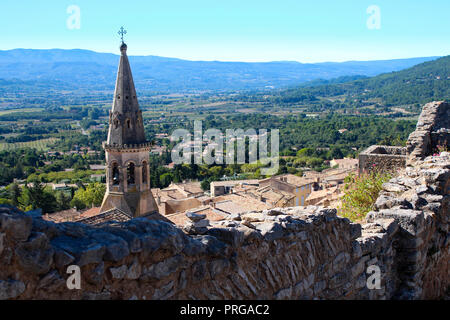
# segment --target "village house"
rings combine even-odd
[[[350,170],[357,169],[358,167],[358,159],[349,158],[345,158],[343,159],[334,159],[330,161],[330,166],[333,167],[338,166],[339,169],[346,169]]]
[[[184,183],[171,183],[168,187],[163,189],[157,188],[152,188],[151,191],[158,207],[158,210],[161,214],[166,215],[178,212],[185,212],[185,211],[199,206],[205,202],[203,189],[201,189],[200,182],[186,182]]]
[[[336,187],[327,188],[315,191],[312,192],[308,197],[305,202],[305,206],[312,205],[328,207],[332,207],[336,208],[337,207],[332,205],[337,204],[337,201],[339,201],[343,194],[338,186],[334,186]]]
[[[90,164],[89,166],[90,170],[104,170],[106,169],[106,165],[102,164]]]
[[[259,188],[254,188],[246,191],[245,195],[253,197],[266,204],[271,208],[278,207],[286,207],[295,206],[295,202],[296,196],[295,194],[277,189],[271,185],[267,185]]]
[[[175,165],[175,164],[176,163],[172,162],[166,165],[163,166],[169,169],[173,169]]]
[[[51,184],[52,190],[57,191],[62,191],[69,192],[73,188],[77,189],[79,187],[75,184],[69,184],[65,182],[60,182],[62,183],[53,183]]]
[[[207,199],[207,201],[202,201],[197,207],[193,207],[183,211],[167,214],[165,217],[177,225],[181,227],[188,221],[186,214],[191,213],[204,214],[206,219],[210,221],[219,221],[226,220],[231,215],[238,215],[246,212],[270,209],[271,206],[251,197],[251,196],[243,194],[234,194],[234,193]],[[199,200],[202,198],[196,198]]]
[[[173,182],[166,188],[161,190],[164,191],[177,191],[182,194],[185,198],[191,197],[195,197],[203,195],[204,193],[203,189],[201,187],[201,183],[199,182],[193,182],[173,183]]]
[[[295,195],[294,202],[294,206],[304,206],[305,200],[312,191],[315,183],[314,179],[305,178],[296,176],[292,174],[286,174],[282,175],[274,176],[260,181],[259,183],[260,187],[270,186],[278,190],[290,193]]]
[[[235,188],[239,186],[239,187],[246,186],[251,186],[258,187],[259,185],[259,180],[255,179],[251,179],[253,180],[238,180],[218,181],[214,181],[210,183],[210,189],[211,197],[214,197],[226,194],[232,193]]]
[[[92,181],[99,182],[105,182],[106,180],[106,174],[91,174],[90,176],[90,180]]]
[[[161,155],[160,156],[166,151],[166,147],[164,146],[155,146],[150,150],[151,154],[157,155]]]

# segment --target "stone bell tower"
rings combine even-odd
[[[147,216],[158,213],[158,208],[151,192],[150,184],[149,152],[152,144],[146,140],[145,136],[142,113],[139,107],[133,79],[127,55],[127,46],[123,41],[123,28],[122,31],[122,43],[120,47],[121,55],[118,70],[112,108],[109,115],[109,128],[107,140],[103,145],[106,156],[106,176],[107,190],[102,203],[101,212],[118,209],[132,217]]]

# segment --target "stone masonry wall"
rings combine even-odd
[[[241,217],[242,221],[228,220],[223,225],[212,228],[204,235],[189,236],[169,223],[138,218],[127,222],[95,227],[74,223],[56,224],[4,207],[0,215],[2,244],[1,249],[0,298],[41,299],[253,299],[301,298],[308,299],[315,297],[327,299],[344,298],[389,298],[394,294],[396,277],[394,253],[392,242],[398,227],[394,219],[379,219],[365,229],[362,236],[360,224],[352,224],[346,219],[336,217],[335,211],[310,207],[304,210],[293,208],[248,214]],[[386,289],[370,293],[366,286],[365,266],[376,262],[386,274]],[[75,264],[81,267],[82,290],[69,290],[66,286],[67,266]]]
[[[7,299],[284,299],[385,299],[398,298],[409,299],[442,297],[448,287],[450,278],[448,264],[450,254],[448,226],[449,206],[450,156],[445,152],[442,156],[426,158],[419,168],[411,168],[404,177],[397,178],[384,185],[384,192],[377,201],[376,210],[368,214],[368,223],[361,225],[336,216],[336,210],[315,207],[275,209],[236,216],[208,227],[207,233],[202,235],[188,235],[170,223],[142,218],[96,227],[75,223],[56,224],[9,207],[0,207],[0,299]],[[82,290],[70,290],[66,287],[67,267],[74,264],[81,266]],[[381,289],[368,290],[366,268],[374,264],[381,268]]]
[[[397,271],[400,283],[397,292],[398,298],[411,299],[443,297],[449,289],[450,279],[450,237],[448,225],[450,214],[450,153],[444,152],[440,156],[428,157],[413,167],[407,167],[405,175],[392,179],[383,185],[383,190],[375,204],[376,209],[368,214],[367,218],[368,222],[374,221],[385,218],[394,218],[399,224],[399,229],[393,246],[396,251]]]
[[[359,154],[358,158],[359,160],[359,173],[368,172],[374,169],[384,171],[395,172],[399,169],[404,168],[406,164],[406,148],[402,147],[382,146],[377,145],[373,145],[368,148]]]
[[[406,168],[402,174],[383,185],[383,190],[364,224],[351,223],[348,219],[338,217],[335,210],[312,206],[275,209],[230,216],[226,221],[213,222],[205,228],[190,228],[189,234],[169,222],[139,218],[124,222],[112,222],[97,227],[76,223],[55,223],[43,220],[38,214],[24,213],[13,207],[0,206],[0,299],[315,299],[436,299],[448,294],[449,282],[450,237],[448,227],[450,208],[450,153],[443,152],[439,155],[423,157]],[[81,290],[66,287],[67,269],[71,264],[81,267]],[[378,266],[381,272],[381,289],[369,289],[366,284],[370,274],[366,273],[368,266]]]
[[[436,146],[440,146],[449,149],[450,141],[450,103],[439,101],[441,102],[432,102],[425,105],[418,120],[415,131],[410,134],[407,144],[408,159],[408,163],[412,164],[416,161],[421,159],[438,151]]]

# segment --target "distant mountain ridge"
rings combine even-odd
[[[309,100],[317,100],[317,97],[333,97],[345,95],[350,100],[356,101],[358,100],[379,99],[379,103],[386,106],[392,106],[414,104],[423,104],[435,100],[450,100],[450,55],[432,61],[428,61],[400,71],[386,73],[369,78],[363,77],[345,77],[329,80],[317,80],[309,82],[297,87],[279,91],[275,96],[275,100],[288,103],[294,103]]]
[[[369,61],[360,61],[313,63],[302,63],[293,61],[247,62],[194,61],[154,56],[130,56],[130,62],[138,91],[157,91],[178,92],[201,91],[209,90],[218,91],[276,88],[291,86],[318,79],[327,80],[344,76],[373,76],[383,73],[401,70],[423,62],[433,60],[438,57],[427,57],[404,59]],[[92,51],[79,49],[68,50],[60,49],[15,49],[0,52],[0,79],[8,80],[15,79],[26,81],[49,81],[65,83],[64,87],[76,90],[86,88],[93,90],[111,90],[114,86],[114,80],[116,75],[119,56],[111,53],[100,53]]]

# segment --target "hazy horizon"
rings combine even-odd
[[[305,64],[335,63],[358,62],[371,62],[380,61],[403,60],[413,59],[428,58],[438,58],[446,56],[450,54],[439,55],[421,56],[414,55],[409,57],[378,59],[364,60],[360,59],[344,60],[336,60],[314,61],[307,61],[309,62],[294,60],[266,60],[262,61],[256,60],[230,60],[208,59],[200,59],[202,60],[182,58],[174,56],[165,56],[154,54],[132,54],[132,50],[130,50],[130,45],[127,43],[128,46],[127,55],[131,57],[158,57],[190,61],[197,62],[237,62],[254,63],[277,62],[291,62]],[[49,51],[53,50],[76,51],[87,51],[102,54],[112,54],[117,56],[121,55],[120,54],[118,45],[117,52],[112,52],[100,51],[83,48],[60,48],[56,47],[42,48],[29,48],[21,47],[9,49],[0,49],[0,52],[4,52],[18,50],[36,50]]]

